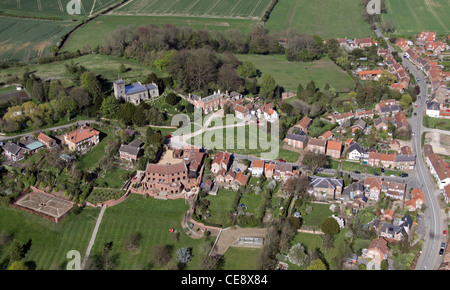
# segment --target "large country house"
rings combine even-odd
[[[96,146],[100,141],[100,132],[88,126],[81,126],[80,128],[64,135],[64,143],[68,146],[71,151],[80,151],[86,149],[90,146]]]

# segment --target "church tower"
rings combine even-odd
[[[121,80],[114,81],[114,95],[118,100],[126,98],[125,97],[125,85],[124,81],[120,79]]]

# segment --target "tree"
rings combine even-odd
[[[409,107],[412,101],[412,97],[408,94],[404,94],[404,96],[403,94],[399,102],[399,103],[402,109],[405,110]]]
[[[308,169],[314,173],[320,168],[324,167],[329,164],[328,163],[328,157],[324,154],[316,154],[312,152],[306,152],[303,157],[302,161],[302,165],[306,166]]]
[[[124,73],[128,70],[127,69],[123,63],[119,66],[119,71],[120,73]]]
[[[302,244],[295,244],[290,250],[288,255],[287,256],[288,260],[292,263],[299,266],[303,266],[305,262],[308,257]]]
[[[103,117],[113,119],[117,118],[117,112],[119,111],[120,105],[118,101],[115,97],[111,95],[103,100],[102,103],[100,110],[101,110]]]
[[[135,112],[135,107],[133,104],[129,103],[125,103],[120,106],[119,115],[119,120],[125,125],[130,125],[133,123],[133,119]]]
[[[335,219],[331,217],[329,217],[322,223],[320,227],[322,231],[326,234],[331,235],[331,236],[336,234],[339,233],[340,229],[339,225]]]
[[[233,91],[234,90],[238,90],[244,83],[240,76],[238,75],[236,71],[232,66],[228,64],[224,64],[220,69],[218,74],[218,78],[217,82],[220,87],[225,90]]]
[[[257,76],[258,76],[258,70],[254,65],[254,64],[249,61],[245,61],[240,65],[239,65],[237,69],[237,74],[238,72],[239,76],[247,78],[253,78]]]
[[[126,243],[126,248],[129,250],[133,250],[139,247],[140,243],[142,239],[142,234],[138,232],[139,233],[131,233],[127,236]]]
[[[320,259],[316,259],[311,262],[311,263],[307,268],[307,270],[327,270],[327,268],[324,262]]]
[[[80,79],[81,83],[81,87],[85,88],[90,95],[95,99],[101,95],[101,88],[100,84],[98,80],[93,73],[88,71],[82,74]]]
[[[187,247],[185,247],[177,250],[176,255],[177,253],[177,261],[182,264],[186,264],[191,260],[192,254],[192,249]]]
[[[275,80],[271,75],[267,74],[264,74],[261,79],[260,89],[260,93],[264,99],[273,99],[275,94],[275,89],[276,91],[277,85]]]
[[[170,92],[166,97],[165,99],[166,103],[172,106],[173,106],[180,102],[181,98],[174,93],[172,92]]]
[[[314,81],[312,80],[307,84],[306,89],[307,90],[314,93],[316,90],[316,86]]]
[[[27,270],[29,269],[28,266],[25,265],[25,263],[18,261],[14,261],[8,269],[9,270]]]
[[[46,101],[46,97],[43,83],[39,80],[35,81],[32,88],[32,92],[31,94],[33,98],[40,102],[44,102]]]
[[[23,244],[16,240],[13,240],[10,251],[10,259],[13,261],[19,261],[25,257],[25,249]]]
[[[155,262],[159,267],[163,266],[169,262],[170,260],[170,256],[168,247],[164,245],[159,245],[155,246],[152,252],[152,255]]]
[[[300,83],[297,88],[297,97],[300,97],[301,94],[304,90],[303,85]]]

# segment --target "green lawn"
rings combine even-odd
[[[97,178],[96,182],[102,186],[106,186],[110,188],[120,188],[124,185],[125,181],[123,181],[122,176],[122,174],[129,172],[125,169],[114,167],[112,169],[105,173],[102,170],[102,174],[104,174],[104,175],[103,179],[102,177]]]
[[[312,62],[288,62],[285,55],[236,55],[240,61],[250,61],[264,74],[269,74],[273,76],[279,86],[281,86],[287,91],[297,92],[297,88],[300,83],[305,87],[312,79],[318,88],[323,88],[327,82],[332,87],[339,91],[344,91],[352,87],[353,82],[352,78],[329,59],[327,58]]]
[[[119,264],[116,269],[158,269],[153,263],[152,252],[155,246],[160,245],[167,245],[171,249],[172,263],[176,264],[176,250],[183,247],[191,247],[193,255],[192,261],[187,264],[187,268],[192,270],[199,269],[199,262],[203,252],[202,247],[204,239],[193,239],[186,235],[181,227],[181,219],[183,214],[187,211],[188,207],[183,199],[175,200],[160,200],[152,198],[145,199],[143,196],[132,194],[129,198],[117,205],[106,210],[93,248],[91,254],[101,253],[105,242],[113,242],[113,247],[111,255],[119,254]],[[133,233],[142,233],[142,238],[139,248],[132,250],[126,249],[126,239],[128,235]],[[178,242],[175,241],[174,234],[168,231],[173,228],[180,232],[180,238]]]
[[[209,200],[210,204],[208,210],[211,216],[206,220],[208,223],[220,225],[224,228],[229,225],[229,215],[234,201],[236,196],[236,193],[230,190],[224,188],[220,188],[216,196],[209,195],[204,198]]]
[[[293,163],[297,162],[300,156],[300,153],[280,148],[278,157],[288,162]]]
[[[290,244],[292,246],[296,244],[302,244],[307,252],[310,250],[314,250],[317,248],[321,249],[322,247],[322,237],[323,236],[319,235],[304,233],[297,233],[293,239]],[[289,270],[299,270],[307,268],[305,266],[301,267],[293,264],[288,261],[287,262],[289,266]]]
[[[253,190],[248,193],[245,193],[241,198],[239,204],[244,204],[248,208],[244,211],[247,213],[253,213],[256,217],[260,214],[265,214],[260,211],[260,207],[262,206],[263,202],[263,198],[262,194],[256,195]]]
[[[291,29],[299,33],[318,34],[324,39],[332,37],[337,38],[337,37],[360,38],[373,36],[373,32],[370,27],[370,25],[365,22],[363,17],[364,7],[360,5],[360,1],[350,0],[342,0],[338,1],[330,0],[279,0],[271,14],[268,21],[265,26],[270,32],[284,32]]]
[[[332,211],[329,209],[330,205],[328,204],[324,204],[312,203],[311,205],[313,210],[312,210],[311,214],[310,214],[303,216],[303,225],[308,227],[312,227],[313,226],[318,227],[322,224],[324,220],[332,215]]]
[[[448,130],[446,131],[450,130],[450,119],[446,119],[434,118],[426,116],[423,119],[423,125],[426,127],[435,129]]]
[[[15,239],[23,244],[28,242],[31,238],[31,246],[29,251],[23,261],[27,262],[32,261],[36,264],[36,269],[48,270],[53,269],[65,269],[65,264],[69,261],[66,257],[67,252],[71,250],[78,250],[83,258],[95,224],[99,209],[89,208],[84,209],[80,215],[69,214],[58,224],[49,221],[35,215],[11,208],[0,207],[0,231],[5,230],[6,232],[13,233]],[[9,245],[0,249],[0,262],[3,267],[9,253]]]
[[[223,256],[224,262],[224,266],[223,270],[258,270],[258,260],[261,254],[262,250],[258,248],[251,248],[229,247]]]

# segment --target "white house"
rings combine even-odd
[[[354,142],[349,146],[348,153],[348,159],[358,161],[364,158],[364,154],[366,153],[366,150],[359,145],[358,143]]]
[[[261,106],[257,111],[258,120],[263,118],[267,120],[267,121],[271,123],[275,122],[278,118],[279,117],[277,112],[273,107],[272,103],[271,103]]]
[[[263,175],[264,171],[264,164],[265,164],[264,160],[254,160],[252,164],[252,167],[249,168],[249,172],[250,170],[252,174],[252,176],[259,177]]]
[[[426,115],[430,117],[437,118],[441,117],[440,116],[440,105],[438,102],[434,101],[431,101],[427,103]]]

